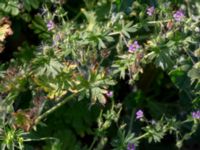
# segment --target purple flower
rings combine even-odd
[[[109,91],[105,94],[109,97],[113,97],[113,91]]]
[[[127,148],[127,150],[135,150],[135,145],[132,143],[128,143]]]
[[[141,47],[140,46],[138,43],[138,41],[134,41],[134,43],[129,45],[129,47],[128,51],[131,53],[132,53]]]
[[[195,112],[192,112],[192,117],[195,119],[200,119],[200,110],[199,110]]]
[[[173,15],[174,19],[179,22],[184,18],[184,14],[182,10],[180,10],[176,11]]]
[[[155,10],[154,6],[147,8],[147,14],[150,16],[152,16]]]
[[[51,20],[49,21],[48,21],[47,25],[48,31],[52,30],[55,26],[54,22]]]
[[[136,113],[136,119],[140,119],[144,117],[144,114],[142,110],[138,110]]]

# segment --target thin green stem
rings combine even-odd
[[[39,141],[52,140],[58,140],[56,138],[50,137],[42,137],[44,138],[34,139],[24,139],[23,142],[30,142],[35,141]]]
[[[171,21],[171,19],[167,19],[169,20],[162,20],[152,21],[146,22],[149,24],[156,24],[165,23]]]
[[[92,147],[93,149],[95,142],[96,144],[97,138],[97,137],[94,137],[94,139],[91,145],[88,150],[92,150]]]
[[[133,109],[131,116],[130,124],[128,132],[131,132],[132,130],[133,123],[134,115],[135,110]]]
[[[39,122],[50,114],[52,113],[62,106],[67,102],[74,98],[79,92],[77,93],[75,93],[67,97],[65,98],[67,99],[65,99],[54,106],[45,112],[37,118],[35,120],[35,124],[38,124]]]
[[[189,122],[193,122],[193,120],[188,120],[188,119],[180,123],[182,124],[189,123]]]
[[[82,15],[82,12],[80,12],[75,16],[76,17],[72,20],[75,21]]]
[[[120,34],[120,35],[124,41],[124,42],[128,48],[128,41],[127,43],[125,36],[124,38],[123,34]]]
[[[188,0],[186,0],[186,4],[189,17],[191,18],[192,14],[190,7],[190,4]]]
[[[148,133],[146,133],[134,139],[135,141],[142,140],[140,139],[144,138],[150,134]]]
[[[120,32],[116,31],[118,32],[112,32],[107,35],[113,36],[111,35],[120,35],[122,33]]]

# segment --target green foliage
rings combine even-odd
[[[31,11],[31,9],[37,9],[39,7],[40,1],[41,0],[30,1],[32,0],[23,0],[23,4],[24,8],[28,11]]]
[[[0,0],[0,27],[1,31],[0,55],[12,57],[1,61],[0,68],[0,133],[1,149],[18,149],[71,150],[114,149],[118,150],[129,149],[127,145],[132,144],[142,149],[143,145],[163,143],[163,139],[172,136],[176,142],[172,144],[178,148],[184,147],[186,140],[193,139],[193,135],[197,133],[200,120],[200,98],[200,70],[199,25],[200,5],[198,1],[187,2],[177,1],[156,1],[146,2],[129,0],[125,1],[117,0],[89,0],[77,1],[51,0],[47,1],[37,0],[10,0],[6,1]],[[17,37],[14,42],[6,37],[13,35]],[[143,113],[141,117],[137,115],[139,108]],[[22,34],[17,30],[22,23]],[[148,7],[154,6],[153,10]],[[13,54],[10,49],[14,50]]]
[[[5,13],[6,14],[10,14],[14,16],[18,15],[20,13],[19,6],[19,1],[17,0],[11,0],[7,1],[1,0],[0,3],[0,8],[1,12]],[[3,15],[2,13],[1,16]]]
[[[50,38],[50,34],[46,32],[48,31],[47,30],[46,25],[44,21],[40,15],[36,15],[32,21],[30,25],[30,29],[31,28],[33,29],[35,33],[39,35],[39,38],[45,39]]]

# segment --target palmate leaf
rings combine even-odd
[[[39,77],[41,78],[34,77],[33,80],[36,85],[46,93],[48,98],[52,100],[60,100],[58,99],[62,97],[62,96],[66,94],[68,89],[67,90],[68,84],[66,83],[64,84],[63,82],[59,81],[58,81],[55,79],[51,79],[50,77],[50,79],[43,77]]]
[[[155,62],[156,66],[157,66],[163,69],[163,70],[167,70],[172,69],[172,68],[175,64],[177,60],[179,55],[178,56],[178,51],[177,46],[178,46],[176,42],[170,41],[166,43],[164,42],[166,41],[161,41],[161,43],[159,44],[152,40],[153,41],[148,41],[146,46],[149,46],[152,51],[148,54],[144,57],[146,57],[148,61],[151,61],[155,59]]]
[[[87,42],[83,44],[89,44],[89,42],[93,43],[95,43],[93,44],[98,46],[98,49],[104,49],[108,46],[105,45],[108,43],[114,42],[114,38],[113,37],[108,35],[107,32],[102,33],[101,28],[97,27],[96,27],[94,31],[93,31],[88,34],[88,33],[86,34]],[[86,40],[85,37],[81,37],[83,40],[84,38],[84,42]]]
[[[30,28],[33,29],[36,34],[38,34],[41,39],[46,39],[44,40],[49,39],[50,39],[50,34],[51,36],[50,32],[47,31],[47,27],[45,23],[43,18],[39,15],[36,15],[32,21],[30,25]]]
[[[72,93],[77,93],[81,87],[79,87],[80,82],[79,81],[77,78],[78,78],[78,76],[75,71],[76,67],[76,64],[71,63],[67,62],[63,64],[60,63],[56,60],[51,60],[50,64],[53,63],[50,68],[52,69],[53,67],[53,73],[52,70],[46,70],[47,68],[40,66],[39,67],[35,69],[35,73],[33,79],[34,83],[41,89],[46,92],[48,98],[58,100],[69,91]],[[42,75],[40,71],[38,74],[37,69],[39,72],[41,67],[42,71]],[[43,72],[44,70],[46,71],[44,72]],[[49,65],[44,65],[47,66]],[[55,71],[55,76],[54,74]]]
[[[124,26],[123,25],[122,32],[123,34],[129,38],[130,38],[129,33],[132,33],[137,31],[137,25],[133,26],[133,22],[129,22],[129,23]]]
[[[105,93],[106,95],[107,91],[98,87],[93,88],[91,89],[92,101],[94,103],[98,100],[100,103],[104,105],[106,102]]]
[[[118,132],[117,138],[113,140],[111,144],[114,148],[113,150],[122,150],[126,149],[126,148],[128,144],[132,144],[136,145],[138,144],[136,140],[133,138],[135,138],[135,134],[133,133],[128,132],[126,135],[125,130],[124,132],[123,128],[120,128]]]
[[[105,49],[106,47],[106,43],[109,43],[114,42],[114,38],[112,36],[106,35],[106,32],[105,34],[99,37],[98,38],[98,49]],[[101,32],[101,34],[102,34],[102,33]]]
[[[112,79],[108,78],[106,78],[104,73],[90,72],[88,79],[86,79],[83,77],[78,77],[78,79],[80,82],[79,86],[80,86],[86,90],[86,93],[87,97],[90,97],[93,104],[97,102],[97,101],[103,105],[106,103],[106,99],[105,95],[108,91],[107,90],[108,87],[114,85],[115,83]]]
[[[39,57],[33,61],[34,69],[34,73],[38,76],[46,75],[44,76],[46,76],[55,78],[63,68],[63,65],[55,59],[54,58],[50,59],[46,57]]]
[[[31,11],[32,8],[37,9],[39,7],[40,1],[41,0],[33,0],[35,1],[29,0],[23,0],[23,3],[24,7],[27,11]]]
[[[126,74],[126,70],[128,69],[135,63],[136,55],[132,55],[127,54],[118,56],[119,57],[118,61],[117,59],[112,66],[114,68],[114,72],[113,73],[115,74],[120,73],[120,77],[123,79],[124,79]]]
[[[6,1],[4,0],[0,0],[0,9],[1,11],[6,13],[9,14],[13,15],[14,16],[18,15],[20,11],[19,10],[19,6],[18,8],[19,4],[18,6],[19,2],[19,0],[10,0]]]
[[[171,68],[174,64],[174,62],[170,55],[168,51],[162,50],[161,50],[159,54],[158,53],[157,57],[155,61],[156,65],[162,68],[163,70]]]
[[[48,91],[47,97],[50,99],[59,99],[60,98],[67,93],[67,90],[62,87],[59,83],[49,83],[48,85],[48,89],[47,93]],[[47,90],[47,87],[46,88]]]

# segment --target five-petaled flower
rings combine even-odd
[[[135,150],[135,145],[132,143],[128,143],[127,148],[127,150]]]
[[[173,15],[173,18],[178,22],[179,22],[184,18],[184,14],[182,10],[180,10],[176,11]]]
[[[199,110],[195,112],[192,112],[192,117],[195,119],[200,119],[200,110]]]
[[[47,25],[48,31],[52,30],[55,26],[54,22],[51,20],[49,21],[48,21]]]
[[[107,97],[113,97],[113,91],[109,91],[106,93]]]
[[[139,49],[140,48],[140,44],[139,46],[138,41],[134,41],[134,43],[129,45],[129,47],[128,51],[131,53],[132,53]]]
[[[147,14],[150,16],[152,16],[155,10],[154,6],[147,8]]]
[[[138,110],[136,113],[136,119],[140,119],[144,117],[144,114],[142,110]]]

